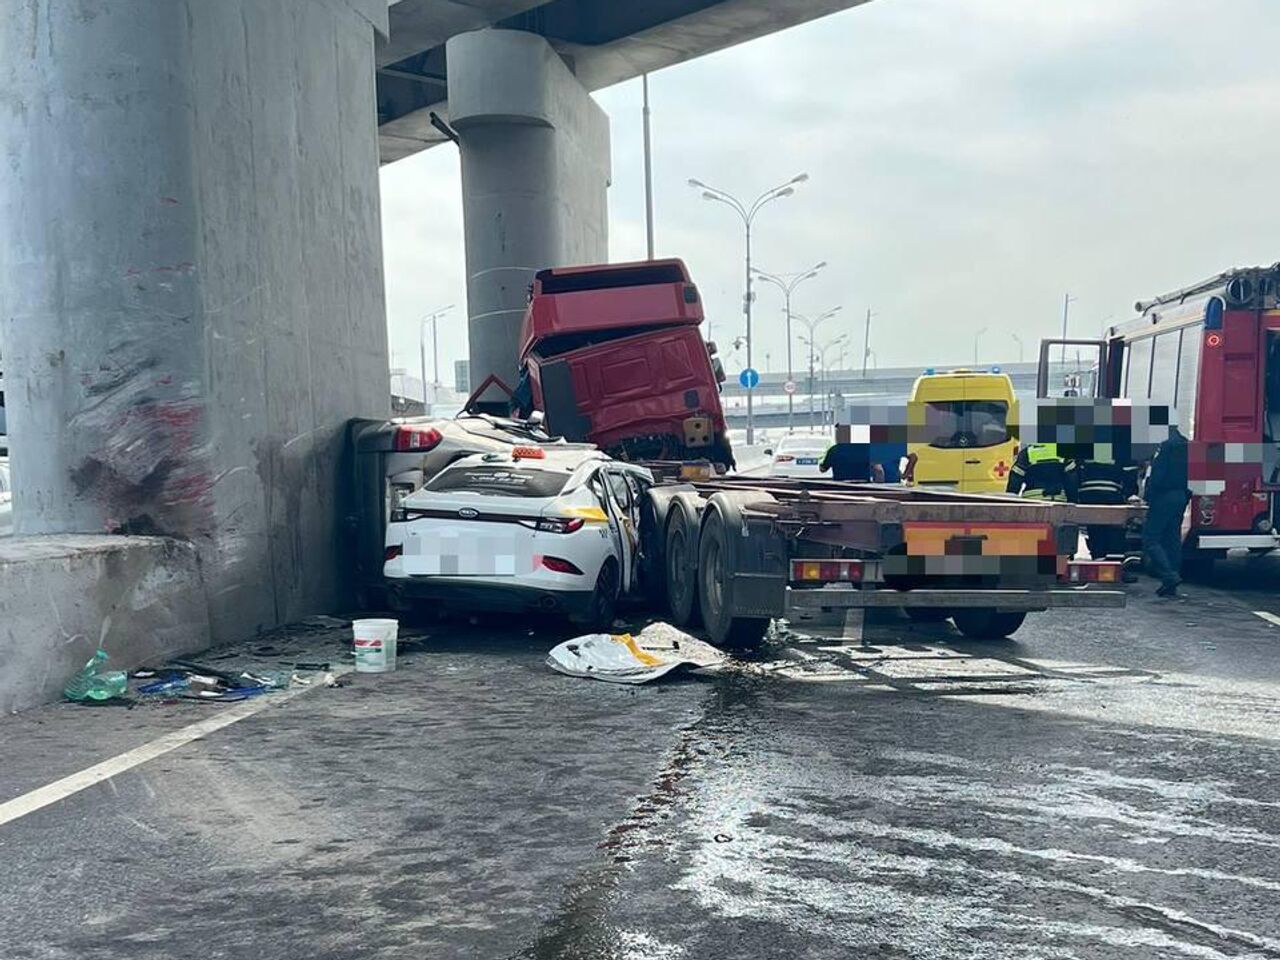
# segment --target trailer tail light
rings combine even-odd
[[[532,459],[545,459],[546,455],[545,450],[540,447],[530,446],[518,446],[513,449],[512,454],[513,460]]]
[[[1115,561],[1070,561],[1067,566],[1067,580],[1071,583],[1119,583],[1122,579],[1122,563]]]
[[[816,583],[846,582],[861,583],[864,575],[864,563],[860,560],[793,560],[791,564],[791,580],[795,582]]]
[[[399,452],[416,451],[429,451],[435,448],[443,439],[442,434],[434,428],[426,428],[401,425],[397,427],[394,438],[394,450]]]
[[[557,573],[580,576],[584,574],[576,565],[566,559],[549,556],[542,556],[538,558],[541,565],[547,569]]]
[[[386,547],[384,553],[384,562],[388,562],[400,557],[403,553],[403,544],[394,544]]]

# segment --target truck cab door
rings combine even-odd
[[[1097,397],[1106,395],[1105,385],[1109,383],[1108,366],[1108,341],[1091,339],[1043,339],[1040,344],[1037,374],[1037,399],[1063,397]]]

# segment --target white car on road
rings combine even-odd
[[[647,469],[615,461],[594,448],[529,446],[467,457],[449,466],[402,502],[387,530],[383,573],[394,606],[442,604],[451,609],[558,612],[595,629],[608,629],[619,597],[638,589],[640,500],[654,479]]]
[[[771,457],[768,475],[776,477],[822,477],[818,466],[826,450],[831,444],[831,440],[824,436],[791,434],[782,438],[772,451],[765,450]]]

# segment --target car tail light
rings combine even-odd
[[[541,447],[531,446],[518,446],[513,449],[512,454],[513,460],[530,459],[545,459],[546,455],[545,451]]]
[[[1122,578],[1122,563],[1115,561],[1070,561],[1067,566],[1066,579],[1072,583],[1088,583],[1092,582],[1109,583],[1119,583]]]
[[[436,429],[401,425],[397,427],[394,439],[394,450],[401,452],[410,451],[429,451],[435,448],[443,439],[442,434]]]
[[[525,524],[540,532],[546,532],[560,534],[567,534],[575,532],[583,527],[587,521],[580,517],[571,518],[541,518],[535,521]]]
[[[796,582],[820,583],[839,582],[862,582],[864,574],[864,562],[860,560],[793,560],[791,564],[791,581]]]
[[[579,576],[583,575],[583,571],[570,561],[561,558],[549,556],[540,556],[539,561],[542,566],[554,572]]]
[[[394,544],[386,547],[384,553],[384,562],[388,562],[395,559],[403,554],[403,544]]]
[[[795,457],[790,455],[777,455],[774,462],[781,463],[790,463],[795,461]]]

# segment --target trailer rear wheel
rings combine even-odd
[[[991,640],[1007,638],[1021,627],[1026,617],[1026,611],[1001,611],[990,608],[961,608],[953,611],[952,616],[956,626],[965,637],[972,639],[986,639]]]
[[[768,618],[752,618],[737,616],[731,602],[732,556],[724,521],[719,512],[711,509],[701,531],[698,571],[699,598],[703,622],[712,641],[719,645],[734,648],[751,648],[759,645],[770,622]]]
[[[694,562],[694,545],[691,535],[691,525],[682,507],[673,507],[667,527],[665,553],[665,590],[668,610],[672,624],[681,627],[696,626],[699,614],[697,577]]]

